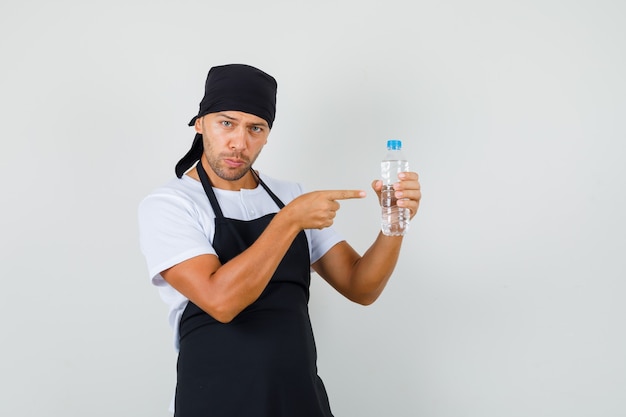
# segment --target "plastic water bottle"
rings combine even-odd
[[[384,234],[390,236],[401,236],[405,234],[409,227],[410,213],[409,209],[398,207],[393,184],[399,181],[398,174],[409,171],[409,165],[407,160],[402,153],[402,142],[399,140],[387,140],[387,153],[381,164],[381,175],[383,184],[381,194],[381,202],[382,214],[381,229]]]

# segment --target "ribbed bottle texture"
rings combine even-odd
[[[399,181],[398,176],[399,172],[405,172],[409,171],[409,164],[402,152],[402,142],[399,140],[389,140],[387,143],[387,152],[381,163],[381,175],[383,186],[381,193],[381,206],[382,210],[381,227],[383,234],[390,236],[401,236],[405,234],[409,227],[410,213],[408,209],[398,207],[393,184]]]

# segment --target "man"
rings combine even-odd
[[[178,351],[177,384],[174,408],[176,417],[238,416],[251,417],[328,417],[332,415],[323,383],[317,374],[315,345],[308,313],[310,267],[349,300],[366,305],[374,302],[383,290],[396,264],[403,238],[380,235],[362,257],[331,228],[339,206],[338,200],[365,197],[365,192],[357,190],[337,190],[303,193],[298,184],[273,179],[251,168],[267,140],[275,117],[277,84],[273,77],[254,67],[236,64],[214,67],[209,71],[199,112],[189,123],[197,131],[192,147],[176,166],[177,178],[144,198],[139,208],[140,241],[152,281],[170,307],[170,319]],[[417,173],[407,172],[400,175],[394,187],[401,206],[416,214],[421,196]],[[379,195],[382,182],[374,181],[371,186]]]

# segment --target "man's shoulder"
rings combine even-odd
[[[151,191],[148,195],[163,195],[194,196],[200,193],[204,195],[202,188],[201,183],[186,175],[181,178],[173,178]]]
[[[139,206],[157,204],[160,202],[176,200],[180,203],[181,202],[194,203],[206,199],[204,192],[200,183],[197,181],[187,176],[183,176],[182,178],[174,178],[154,189],[147,195],[143,199]]]

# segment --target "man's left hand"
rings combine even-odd
[[[421,187],[419,181],[419,175],[415,172],[401,172],[398,176],[399,181],[393,184],[395,196],[398,200],[397,203],[399,207],[410,209],[410,218],[412,219],[416,214],[418,210],[421,197]],[[382,187],[382,180],[376,180],[372,182],[372,187],[377,194],[380,202],[380,195]]]

